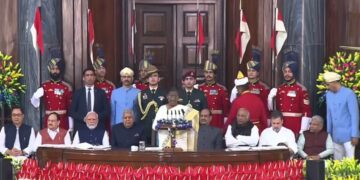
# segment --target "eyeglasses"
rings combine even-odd
[[[22,116],[24,114],[11,114],[11,116],[16,117]]]

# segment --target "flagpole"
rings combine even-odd
[[[241,24],[242,18],[242,13],[241,15],[242,7],[242,0],[240,0],[239,3],[239,11],[240,15],[239,26],[239,30],[241,33],[241,26],[242,22]],[[239,59],[240,65],[241,63],[243,58],[242,55],[242,48],[240,48],[240,52]],[[241,37],[240,38],[241,40]]]
[[[272,86],[275,87],[276,79],[276,68],[275,64],[276,54],[276,12],[277,4],[277,0],[273,0],[273,11],[272,15],[273,13],[272,19],[273,23],[272,21],[272,33],[274,33],[274,37],[273,35],[274,41],[274,47],[272,51],[272,62],[271,60],[272,66]]]
[[[200,16],[199,7],[199,0],[197,0],[197,13],[196,17],[197,15],[196,30],[195,34],[196,40],[196,52],[195,63],[196,63],[195,70],[195,74],[197,78],[197,73],[199,64],[198,60],[199,62],[199,58],[200,48],[202,47],[198,47],[199,31],[199,14]]]

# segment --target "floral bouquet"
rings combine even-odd
[[[192,128],[192,123],[193,122],[182,119],[162,119],[157,121],[156,129],[161,129],[163,128],[172,127],[178,130],[186,130]]]
[[[340,161],[338,160],[327,160],[326,163],[326,179],[335,179],[333,180],[342,179],[360,179],[360,165],[357,160],[356,160],[353,158],[346,158]]]
[[[26,85],[20,83],[20,78],[24,76],[20,67],[19,68],[19,63],[12,64],[11,60],[12,56],[6,55],[4,55],[1,51],[0,53],[0,103],[4,103],[5,102],[10,108],[13,106],[18,106],[19,104],[19,93],[25,93],[26,87]]]
[[[341,75],[341,81],[342,85],[353,90],[356,95],[357,95],[358,99],[360,98],[360,66],[359,62],[360,60],[360,54],[359,52],[351,53],[353,54],[348,54],[344,52],[337,52],[335,56],[331,57],[330,56],[329,62],[323,65],[323,73],[319,74],[317,79],[318,85],[315,86],[318,88],[318,94],[325,94],[325,93],[327,89],[323,75],[326,72],[335,72]],[[323,96],[320,101],[322,102],[325,98]]]

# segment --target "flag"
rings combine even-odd
[[[197,32],[197,36],[198,46],[197,48],[198,52],[199,64],[201,64],[202,58],[201,60],[202,56],[202,47],[204,43],[204,39],[205,41],[203,26],[202,17],[199,10],[198,11],[198,15],[197,13],[198,19]]]
[[[37,7],[35,11],[34,23],[33,24],[30,29],[31,34],[32,38],[33,45],[36,52],[38,52],[39,49],[40,51],[40,53],[43,54],[44,50],[43,36],[42,29],[41,16],[40,11],[40,7]]]
[[[88,37],[89,49],[91,62],[92,64],[94,63],[93,58],[93,48],[95,37],[94,28],[93,19],[93,15],[90,9],[88,9]]]
[[[277,8],[275,8],[275,26],[272,32],[271,39],[271,47],[274,51],[275,52],[275,56],[277,56],[281,50],[287,38],[287,34],[285,26],[283,21],[283,17],[281,11]]]
[[[240,19],[239,28],[236,34],[235,41],[236,49],[238,50],[239,56],[239,60],[240,64],[242,63],[243,57],[245,53],[247,45],[250,39],[250,31],[244,14],[242,9],[240,9]]]
[[[130,26],[131,28],[131,34],[130,47],[129,52],[130,50],[130,54],[132,58],[135,62],[134,56],[135,52],[134,53],[135,49],[134,50],[135,46],[135,34],[137,33],[136,22],[136,15],[135,4],[135,0],[133,0],[132,6]]]

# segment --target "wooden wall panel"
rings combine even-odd
[[[18,5],[17,1],[3,1],[2,4],[2,9],[0,12],[0,22],[1,26],[0,31],[0,51],[5,54],[9,54],[9,55],[13,56],[13,60],[18,61],[18,30],[18,15],[17,13]]]
[[[89,0],[89,8],[93,11],[93,16],[95,36],[95,43],[99,43],[103,45],[105,52],[106,65],[107,73],[106,78],[112,81],[116,84],[119,84],[119,72],[122,68],[122,56],[120,56],[122,47],[120,41],[121,43],[121,37],[123,32],[123,28],[121,28],[122,20],[122,12],[121,14],[122,2],[124,0]],[[96,50],[94,47],[94,54],[96,57]]]
[[[346,0],[342,1],[334,0],[327,0],[326,3],[326,57],[332,56],[338,51],[344,49],[340,49],[339,46],[351,46],[360,47],[360,38],[359,34],[360,20],[360,1],[356,0]]]

